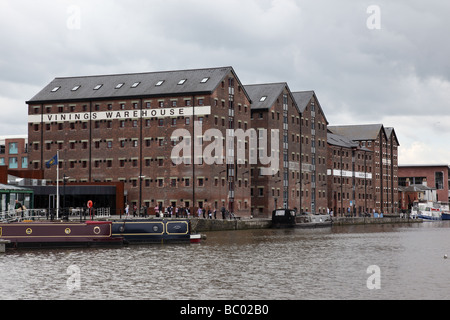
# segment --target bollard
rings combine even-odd
[[[10,240],[6,240],[0,239],[0,253],[5,253],[6,251],[6,244],[9,244],[10,242]]]

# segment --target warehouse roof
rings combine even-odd
[[[234,73],[235,78],[239,81],[232,67],[215,68],[139,73],[106,75],[71,77],[59,77],[50,82],[47,86],[26,103],[41,103],[71,101],[96,100],[174,95],[209,94],[216,89],[230,72]],[[238,84],[243,88],[242,83]]]
[[[295,107],[299,110],[295,99],[286,82],[282,82],[280,83],[256,84],[249,85],[245,85],[245,90],[249,95],[252,103],[251,108],[252,110],[265,109],[269,109],[274,105],[276,101],[286,88],[288,92]]]
[[[314,94],[314,91],[302,91],[300,92],[294,92],[293,95],[295,98],[299,107],[301,112],[303,113],[303,112],[310,101]]]
[[[341,135],[353,140],[375,140],[378,136],[381,131],[385,132],[382,124],[367,124],[365,125],[354,125],[332,126],[328,126],[329,131],[335,134]]]

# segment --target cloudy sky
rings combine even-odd
[[[73,1],[57,0],[0,0],[0,135],[27,134],[27,107],[25,103],[56,77],[158,71],[197,68],[232,66],[244,84],[287,82],[292,91],[314,90],[331,125],[381,123],[388,127],[394,127],[400,143],[399,164],[443,163],[450,164],[450,43],[450,1],[434,0],[425,1],[413,0],[384,1],[344,0],[137,0],[119,1],[107,0]]]

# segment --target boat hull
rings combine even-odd
[[[313,214],[296,215],[294,210],[284,209],[273,210],[272,219],[272,227],[275,228],[317,228],[332,227],[332,222],[330,215],[311,215]]]
[[[38,247],[81,247],[102,245],[118,245],[123,244],[123,239],[112,237],[112,223],[103,221],[88,221],[84,222],[26,222],[4,223],[0,224],[0,239],[11,241],[6,247],[20,248],[23,247],[29,248]]]
[[[442,213],[442,220],[450,220],[450,213]]]
[[[186,219],[174,220],[154,219],[150,220],[118,220],[112,221],[112,237],[123,237],[125,243],[155,243],[178,242],[191,242],[191,233],[190,222]]]
[[[423,215],[418,215],[418,218],[423,220],[436,221],[442,220],[442,217],[433,216]]]

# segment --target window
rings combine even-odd
[[[23,157],[22,160],[22,169],[27,169],[28,167],[28,157]]]
[[[78,85],[74,87],[73,87],[71,91],[77,91],[81,86],[82,85]]]
[[[202,83],[206,83],[209,79],[209,77],[206,77],[202,79],[201,82]]]
[[[125,83],[120,83],[116,85],[115,89],[120,89],[124,84]]]
[[[186,81],[188,79],[183,79],[179,81],[178,84],[179,85],[183,85]]]
[[[435,172],[435,185],[436,189],[440,190],[443,189],[444,181],[444,173],[442,172]]]
[[[10,158],[9,159],[9,168],[12,169],[18,169],[18,161],[16,157],[12,157]]]
[[[138,87],[141,82],[135,82],[131,87],[131,88],[135,88]]]
[[[164,82],[164,80],[161,80],[157,82],[155,86],[161,86]]]
[[[18,154],[18,143],[14,143],[16,142],[12,143],[9,143],[9,154]]]
[[[261,96],[260,102],[264,102],[267,98],[267,96],[263,96],[262,98]]]
[[[95,86],[94,89],[95,90],[99,90],[103,85],[104,84],[99,84]]]
[[[54,87],[51,91],[52,92],[56,92],[62,87],[60,86],[56,86],[58,87]]]

